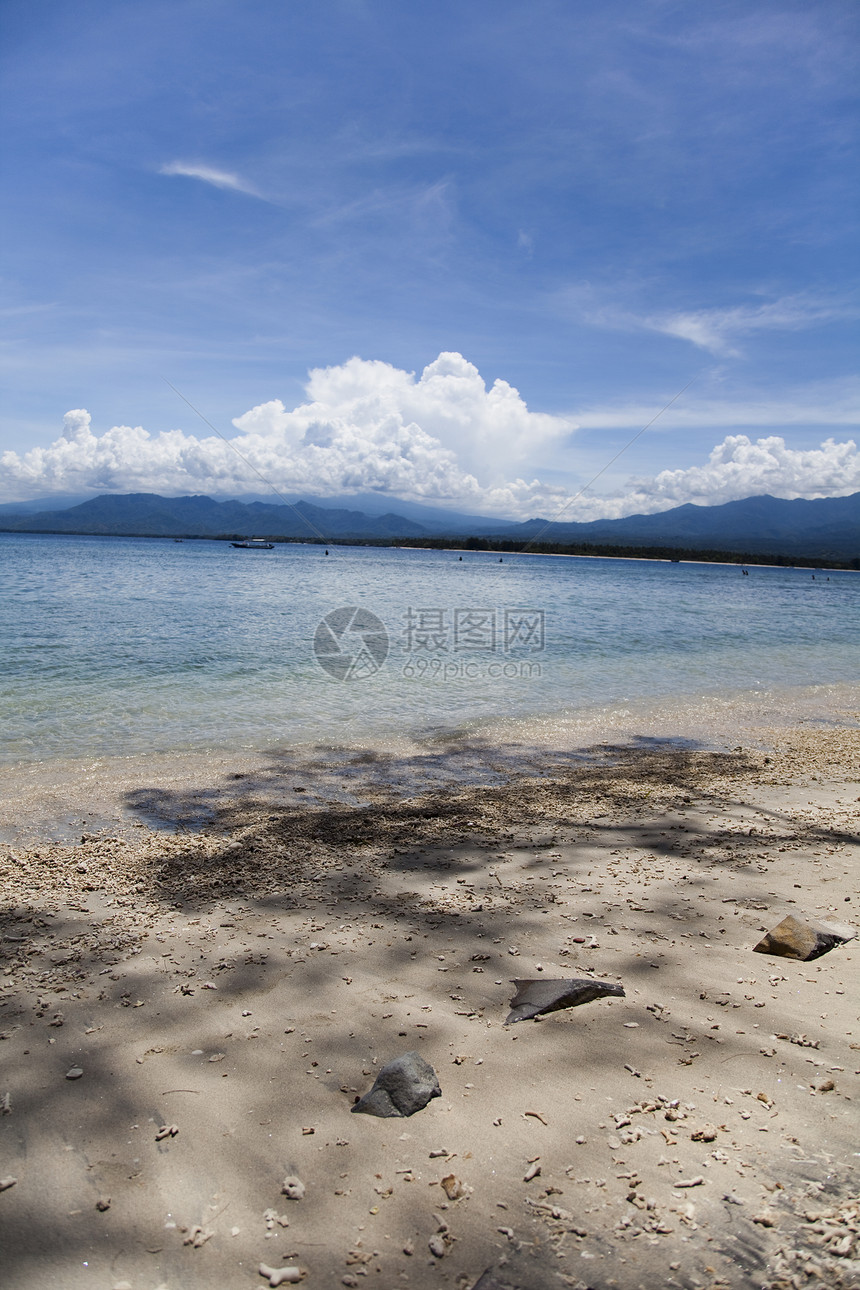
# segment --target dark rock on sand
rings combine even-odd
[[[409,1117],[425,1107],[431,1099],[442,1096],[435,1070],[416,1051],[409,1051],[381,1068],[373,1087],[350,1109],[356,1113],[363,1113],[383,1117]]]
[[[775,927],[768,932],[753,948],[755,952],[808,961],[821,956],[836,946],[854,938],[853,929],[827,924],[802,921],[789,914]]]
[[[605,996],[625,996],[623,986],[587,978],[565,980],[551,979],[513,980],[517,992],[510,1002],[511,1010],[504,1024],[510,1024],[562,1009],[578,1006]]]

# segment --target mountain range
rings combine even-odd
[[[0,505],[0,530],[124,536],[203,537],[269,536],[312,541],[487,537],[549,543],[663,547],[781,555],[803,555],[823,560],[851,560],[860,556],[860,493],[838,498],[785,500],[765,495],[708,507],[686,504],[660,513],[586,522],[548,521],[538,518],[519,523],[404,503],[400,510],[379,511],[380,499],[350,498],[318,505],[301,499],[292,504],[277,505],[257,499],[218,501],[206,496],[164,497],[156,494],[136,493],[120,495],[103,495],[54,510],[46,509],[46,500]],[[343,506],[340,501],[359,501],[376,512]]]

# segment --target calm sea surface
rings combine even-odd
[[[270,552],[236,551],[228,543],[0,534],[0,758],[6,765],[55,759],[220,749],[257,750],[327,744],[356,746],[456,730],[475,732],[503,717],[533,719],[655,698],[856,681],[860,672],[860,575],[752,567],[746,578],[737,567],[612,560],[506,556],[365,548],[283,545]]]

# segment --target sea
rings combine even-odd
[[[792,696],[803,694],[825,722],[833,688],[856,683],[860,669],[860,575],[850,572],[701,563],[414,549],[277,544],[273,550],[240,550],[223,541],[0,534],[0,760],[5,767],[221,751],[233,756],[326,749],[379,750],[460,741],[539,740],[577,728],[594,733],[636,723],[637,713],[680,713],[695,703],[716,713],[730,701],[756,702],[781,721]]]

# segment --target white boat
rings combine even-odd
[[[230,543],[234,548],[239,549],[268,550],[274,549],[274,544],[262,538],[254,538]]]

